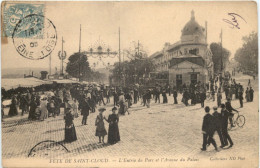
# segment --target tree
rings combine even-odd
[[[255,73],[258,73],[258,35],[256,32],[252,32],[247,36],[245,36],[242,38],[243,42],[243,46],[236,51],[234,59],[239,63],[240,67],[241,68],[246,71],[251,71]]]
[[[126,86],[132,85],[136,83],[141,83],[141,81],[140,79],[147,75],[151,72],[155,70],[153,63],[150,58],[144,58],[142,59],[136,59],[122,62],[119,67],[119,62],[115,63],[114,68],[112,71],[112,78],[113,78],[115,83],[122,84],[123,84],[122,80],[124,75],[125,78],[126,84]]]
[[[229,60],[230,55],[230,51],[225,48],[222,48],[221,50],[221,44],[219,43],[211,43],[210,45],[210,49],[212,53],[212,58],[214,69],[215,74],[221,72],[221,59],[222,59],[223,67],[222,67],[223,69],[222,70],[225,70],[227,64]]]
[[[101,73],[97,71],[91,71],[91,81],[94,81],[98,83],[104,83],[104,78],[105,80],[106,76],[104,73]]]
[[[89,79],[91,75],[91,67],[90,69],[88,59],[86,55],[82,53],[75,53],[69,57],[68,60],[69,61],[66,68],[66,72],[73,77],[78,78],[81,80],[89,80]]]

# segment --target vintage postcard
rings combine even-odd
[[[257,3],[253,1],[193,1],[159,1],[106,1],[2,1],[1,6],[1,103],[2,167],[159,167],[234,168],[259,168],[259,127],[258,40],[258,18]]]

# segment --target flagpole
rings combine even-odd
[[[49,60],[49,77],[51,74],[51,55],[50,53]]]
[[[81,53],[80,55],[81,49],[81,23],[80,26],[80,30],[79,43],[79,61],[78,59],[79,67],[79,71],[78,69],[79,73],[79,75],[78,73],[79,77],[79,82],[80,80],[80,67]]]
[[[222,33],[222,28],[221,31],[221,73],[223,73],[223,50],[222,47],[223,49],[222,44],[222,38],[223,34]]]
[[[62,76],[63,74],[63,35],[62,38],[62,49],[61,53],[62,63]]]
[[[119,33],[118,31],[119,35],[119,80],[121,77],[121,57],[120,53],[121,55],[120,50],[120,26],[119,29]],[[121,80],[120,79],[120,81],[121,81]]]
[[[81,51],[81,23],[80,25],[80,31],[79,44],[79,54]]]

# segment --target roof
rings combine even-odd
[[[175,43],[169,46],[170,47],[166,50],[169,51],[170,51],[180,46],[181,44],[181,42],[179,41]]]
[[[1,84],[2,88],[4,88],[6,90],[15,89],[19,87],[34,87],[45,84],[52,84],[53,82],[51,81],[41,80],[37,78],[31,77],[29,78],[21,78],[3,79],[1,80]]]
[[[170,65],[169,68],[170,68],[185,61],[186,61],[199,65],[203,67],[205,66],[205,60],[200,56],[189,54],[188,54],[181,56],[172,58],[170,61]]]
[[[52,81],[57,83],[60,84],[66,84],[79,83],[79,82],[74,80],[68,79],[59,79],[61,80],[58,79],[56,80],[52,80]]]
[[[156,52],[150,56],[151,59],[155,58],[164,54],[163,53],[162,51],[158,51]]]
[[[186,24],[182,30],[182,36],[187,35],[192,35],[196,34],[203,35],[204,28],[198,24],[195,20],[194,11],[192,11],[191,14],[191,20],[188,22]]]

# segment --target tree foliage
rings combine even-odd
[[[215,74],[221,72],[221,56],[222,58],[223,68],[222,70],[225,70],[227,64],[229,60],[230,55],[230,51],[225,48],[222,48],[221,50],[221,44],[219,43],[211,43],[210,45],[210,49],[213,55],[212,54],[212,58],[214,69]]]
[[[142,58],[144,59],[136,59],[122,62],[119,67],[119,62],[115,63],[114,68],[112,71],[112,78],[113,78],[115,83],[122,84],[123,82],[122,83],[123,76],[125,77],[126,85],[132,85],[136,83],[141,83],[143,77],[149,75],[149,73],[155,70],[155,68],[151,59],[147,58]]]
[[[236,51],[235,56],[235,60],[239,63],[240,67],[241,68],[245,71],[253,71],[254,73],[258,73],[258,35],[256,32],[252,32],[251,34],[242,38],[243,42],[243,46]]]
[[[68,58],[68,63],[66,68],[66,72],[73,77],[78,78],[80,78],[82,80],[88,80],[91,76],[91,67],[90,69],[88,59],[86,55],[82,53],[75,53]]]

